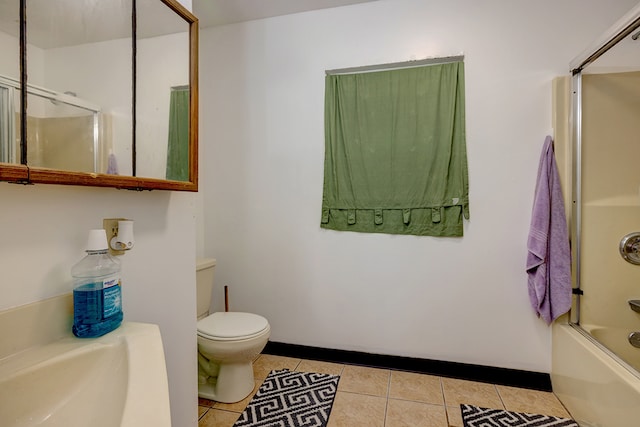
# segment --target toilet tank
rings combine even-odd
[[[214,258],[200,258],[196,260],[196,275],[197,297],[197,316],[198,320],[209,315],[209,311],[210,307],[213,288],[214,272],[216,261]]]

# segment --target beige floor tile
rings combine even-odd
[[[513,411],[547,415],[566,418],[570,418],[570,414],[566,410],[556,396],[551,392],[538,391],[498,385],[497,384],[496,388],[507,410]]]
[[[425,403],[402,400],[388,399],[387,410],[385,421],[385,427],[447,427],[447,418],[444,406],[434,405]]]
[[[326,373],[341,376],[328,427],[421,427],[463,427],[459,404],[464,403],[485,407],[511,410],[519,412],[540,413],[559,417],[570,418],[569,414],[555,395],[551,393],[427,375],[382,369],[269,355],[261,355],[254,363],[255,387],[250,396],[238,403],[226,404],[199,398],[199,427],[231,427],[251,399],[270,371],[284,369],[295,371]]]
[[[462,418],[461,411],[459,406],[447,406],[446,409],[448,421],[448,425],[451,427],[463,427],[463,423]]]
[[[262,354],[253,364],[254,374],[254,378],[265,379],[272,370],[278,370],[287,369],[294,371],[302,359],[300,359],[266,354]]]
[[[336,375],[341,375],[344,365],[335,363],[319,361],[307,360],[302,360],[296,369],[296,371],[303,372],[311,372],[327,374]]]
[[[439,377],[428,375],[415,373],[395,371],[391,371],[391,377],[389,393],[389,398],[409,400],[439,405],[444,405],[444,402],[441,383]]]
[[[232,427],[235,422],[238,418],[239,414],[237,413],[214,409],[210,409],[198,423],[198,427]]]
[[[246,407],[254,395],[258,390],[263,381],[262,379],[256,379],[254,388],[250,394],[246,398],[239,402],[233,403],[227,403],[215,402],[212,406],[216,409],[241,413]]]
[[[387,397],[388,391],[390,370],[358,366],[346,365],[343,370],[338,387],[340,391],[366,394],[370,395]]]
[[[386,398],[345,392],[337,392],[328,422],[328,427],[380,427],[384,426]]]
[[[459,404],[464,403],[487,408],[504,409],[502,402],[497,392],[495,385],[471,381],[447,378],[442,378],[443,387],[445,402],[447,406],[459,406]]]
[[[198,406],[198,419],[200,419],[210,408],[206,406]]]

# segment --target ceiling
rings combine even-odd
[[[28,28],[27,37],[29,43],[44,49],[131,37],[131,0],[57,0],[53,2],[49,0],[29,0],[27,11]],[[198,18],[200,27],[205,28],[309,11],[350,5],[379,0],[192,0],[193,12]],[[138,29],[136,34],[141,38],[186,31],[188,25],[158,0],[137,0]],[[17,38],[19,34],[19,2],[15,0],[0,0],[0,30]]]
[[[55,0],[29,0],[26,6],[27,30],[27,42],[42,49],[62,47],[132,37],[132,0]],[[188,31],[188,23],[159,0],[136,0],[137,18],[137,38],[143,38]],[[19,0],[0,0],[0,31],[19,38]]]
[[[259,19],[291,14],[368,2],[378,0],[192,0],[193,6],[193,13],[198,17],[201,28],[230,24]]]

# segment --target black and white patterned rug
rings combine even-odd
[[[461,404],[461,409],[464,427],[562,427],[580,427],[574,420],[544,415],[523,413],[509,411],[498,409],[488,409],[466,404]]]
[[[329,418],[340,376],[326,374],[283,371],[271,371],[233,427],[325,427]]]

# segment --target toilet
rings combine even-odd
[[[264,348],[270,335],[270,325],[264,317],[252,313],[236,312],[221,312],[209,313],[216,262],[216,259],[198,259],[196,263],[197,303],[198,320],[197,325],[198,367],[198,393],[200,397],[224,403],[234,403],[242,400],[248,396],[254,388],[253,362]]]

